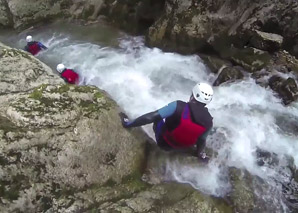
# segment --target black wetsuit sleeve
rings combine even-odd
[[[67,83],[68,83],[68,80],[64,77],[60,77]]]
[[[143,115],[137,118],[136,119],[125,124],[125,127],[129,128],[132,127],[136,127],[152,123],[156,121],[158,121],[162,119],[162,118],[159,113],[158,111],[153,111],[155,112],[151,112]]]
[[[202,135],[198,138],[197,142],[196,146],[197,144],[197,152],[198,156],[201,152],[203,152],[204,149],[206,145],[206,141],[207,137],[209,134],[211,130],[211,128],[209,129]]]

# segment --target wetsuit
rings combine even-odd
[[[42,44],[42,43],[34,41],[30,42],[29,41],[25,47],[25,49],[28,53],[29,51],[32,55],[36,55],[43,49],[47,49],[47,47]]]
[[[191,147],[196,144],[197,146],[197,153],[200,154],[204,148],[206,143],[206,139],[213,125],[212,119],[213,119],[205,105],[196,101],[192,101],[188,103],[180,101],[175,101],[160,109],[156,111],[143,115],[136,119],[132,121],[128,121],[128,119],[122,119],[123,126],[127,128],[140,126],[145,125],[150,123],[154,123],[153,128],[158,146],[163,149],[167,150]],[[188,131],[187,127],[192,128],[196,131]]]
[[[70,69],[64,69],[61,74],[60,74],[62,78],[63,78],[66,83],[73,84],[78,84],[79,82],[79,76],[74,70]]]

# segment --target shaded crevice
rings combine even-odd
[[[3,4],[4,4],[5,10],[7,14],[8,19],[8,23],[7,26],[3,26],[3,27],[7,27],[8,28],[13,27],[14,23],[13,19],[13,15],[9,7],[9,5],[7,1],[8,0],[2,0]]]

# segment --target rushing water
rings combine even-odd
[[[196,82],[204,81],[211,83],[215,80],[215,76],[209,72],[198,56],[184,56],[173,53],[166,53],[156,48],[152,49],[145,47],[142,37],[132,37],[106,26],[82,26],[59,23],[30,31],[34,38],[44,43],[50,49],[37,56],[53,68],[62,61],[67,67],[76,69],[82,77],[81,83],[95,85],[107,91],[113,98],[132,118],[147,112],[155,110],[177,99],[187,101]],[[246,169],[250,173],[260,177],[271,186],[271,191],[267,193],[262,192],[263,199],[282,208],[280,197],[283,185],[290,184],[288,191],[292,190],[291,185],[292,171],[288,168],[289,156],[294,160],[294,165],[298,166],[298,149],[297,134],[298,110],[296,102],[289,107],[284,107],[271,91],[258,85],[251,78],[239,82],[214,88],[214,99],[208,106],[214,118],[214,131],[208,139],[208,146],[216,150],[219,154],[212,159],[208,166],[203,168],[184,166],[183,164],[169,163],[168,167],[171,172],[171,177],[178,181],[192,184],[196,188],[206,193],[222,197],[229,189],[229,185],[226,181],[226,172],[221,168],[231,166]],[[25,44],[25,33],[16,34],[11,32],[1,34],[0,39],[11,46],[22,48]],[[277,161],[273,164],[271,155],[259,167],[257,157],[261,157],[258,150],[273,153]],[[147,125],[144,129],[152,136],[151,126]],[[260,188],[256,187],[255,191],[261,193]],[[293,191],[291,195],[298,192]]]

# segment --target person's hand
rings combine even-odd
[[[207,153],[203,152],[199,154],[198,157],[199,161],[206,163],[210,162],[209,161],[209,157],[205,154]]]
[[[129,122],[128,116],[124,113],[122,112],[120,113],[119,114],[121,121],[122,125],[124,128],[128,128],[128,125],[127,125]]]

